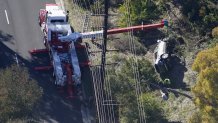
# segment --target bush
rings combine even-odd
[[[26,68],[24,68],[18,67],[14,65],[10,67],[0,71],[0,118],[0,122],[5,122],[10,119],[13,119],[26,117],[30,115],[33,108],[36,103],[40,98],[42,95],[42,89],[38,86],[36,81],[30,78],[28,72]]]
[[[76,4],[81,7],[88,9],[89,9],[92,4],[93,6],[94,0],[73,0],[74,3],[75,4]],[[72,1],[72,0],[69,0],[70,4]]]
[[[215,27],[212,31],[212,35],[214,38],[218,38],[218,27]]]
[[[110,2],[112,7],[117,7],[125,1],[123,0],[111,0]]]
[[[217,25],[218,23],[218,12],[217,14],[218,9],[216,7],[216,2],[214,1],[210,1],[210,2],[207,0],[202,1],[196,0],[181,0],[180,2],[183,8],[182,9],[183,14],[192,22],[197,24],[197,26],[202,27],[204,27],[204,29],[210,29]]]
[[[130,123],[139,122],[139,112],[137,106],[137,101],[135,89],[134,71],[132,67],[133,67],[132,62],[133,64],[134,60],[130,58],[131,59],[122,60],[124,61],[120,64],[121,65],[116,67],[116,70],[112,71],[109,72],[109,80],[111,83],[111,88],[113,95],[116,99],[116,101],[122,104],[119,108],[119,114],[120,122],[123,123]],[[155,99],[152,94],[147,91],[147,86],[146,82],[157,82],[159,81],[152,65],[149,61],[143,58],[138,60],[139,79],[142,80],[141,86],[142,90],[142,99],[141,101],[143,106],[145,110],[146,120],[148,122],[161,122],[164,118],[163,112],[160,105]]]
[[[91,12],[94,14],[103,14],[104,12],[104,1],[102,0],[98,1],[97,1],[92,4],[94,5],[91,5]]]
[[[119,112],[120,116],[120,123],[138,123],[139,121],[139,117],[137,105],[137,101],[135,95],[135,93],[130,91],[130,92],[125,95],[119,100],[124,105],[120,106]],[[146,122],[151,123],[164,123],[165,119],[164,113],[161,107],[161,106],[160,102],[157,101],[154,96],[150,93],[147,93],[142,95],[142,106],[144,107],[145,111]]]
[[[119,20],[119,26],[124,27],[128,26],[128,24],[135,25],[141,24],[143,22],[147,22],[153,19],[155,19],[159,18],[160,13],[161,14],[156,5],[153,1],[147,0],[146,1],[142,0],[126,0],[123,5],[119,8],[119,12],[122,13],[122,14]]]
[[[202,116],[199,112],[195,112],[194,115],[193,113],[188,122],[191,123],[201,123],[202,119],[201,116]]]
[[[202,122],[211,122],[211,121],[213,118],[216,122],[218,119],[218,106],[217,108],[218,102],[218,95],[217,97],[218,89],[218,82],[217,84],[218,78],[218,44],[216,47],[206,50],[199,52],[192,66],[192,69],[197,72],[198,72],[198,80],[196,84],[192,89],[193,94],[194,92],[195,97],[194,101],[197,107],[199,107],[201,115],[200,116],[201,120],[202,118]]]
[[[215,38],[211,39],[208,43],[208,47],[211,48],[215,47],[218,43],[218,38]]]

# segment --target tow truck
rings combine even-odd
[[[81,44],[82,39],[93,39],[99,36],[103,36],[103,30],[97,31],[87,32],[81,33],[77,32],[73,32],[72,28],[68,22],[68,13],[61,9],[59,7],[57,4],[46,4],[44,9],[40,9],[39,14],[39,24],[43,33],[44,37],[43,42],[45,46],[45,49],[38,49],[30,50],[30,54],[46,53],[49,54],[51,64],[47,66],[42,66],[33,68],[36,70],[46,70],[53,69],[53,74],[55,79],[54,83],[58,86],[63,87],[67,87],[67,92],[70,98],[75,97],[75,90],[81,83],[81,74],[80,67],[87,66],[91,65],[90,61],[86,61],[82,63],[79,63],[77,55],[76,48],[85,48],[85,46]],[[107,35],[122,33],[132,31],[137,31],[157,28],[161,28],[168,25],[167,20],[164,20],[159,23],[155,24],[143,25],[129,27],[123,28],[111,29],[107,30]]]

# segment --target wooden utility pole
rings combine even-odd
[[[107,44],[107,36],[108,20],[108,12],[109,4],[109,0],[104,0],[104,26],[103,35],[102,50],[101,66],[101,80],[103,85],[105,78],[105,68],[106,60]]]

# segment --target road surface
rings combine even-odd
[[[0,3],[0,19],[1,17],[0,24],[0,30],[6,34],[12,35],[14,39],[7,41],[4,42],[9,48],[18,53],[18,55],[22,56],[23,58],[27,59],[31,58],[29,56],[28,50],[32,48],[43,48],[42,37],[40,30],[40,29],[37,23],[37,17],[39,9],[43,7],[43,5],[47,2],[54,2],[51,0],[40,0],[1,0]]]
[[[14,57],[17,53],[19,65],[21,61],[29,68],[30,74],[33,77],[39,82],[39,85],[44,89],[44,94],[42,99],[39,105],[35,110],[35,115],[36,119],[40,120],[40,122],[51,123],[82,123],[80,111],[77,106],[79,102],[75,101],[71,101],[64,98],[51,83],[52,79],[48,78],[48,73],[38,73],[32,70],[33,62],[28,52],[28,50],[35,48],[44,48],[42,38],[42,34],[38,25],[38,15],[39,9],[44,8],[45,3],[54,3],[54,0],[0,0],[0,46],[1,62],[4,66],[8,64],[14,59],[9,57]]]

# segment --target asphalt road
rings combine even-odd
[[[37,22],[38,12],[40,8],[43,8],[43,6],[46,2],[53,2],[52,0],[45,0],[34,0],[1,0],[0,3],[0,19],[1,17],[0,24],[0,30],[6,34],[10,34],[14,37],[10,40],[3,43],[9,47],[9,48],[18,53],[18,55],[22,56],[23,58],[27,59],[31,58],[29,56],[28,50],[32,49],[33,48],[43,48],[42,37],[40,30],[40,29]]]
[[[0,54],[1,56],[0,61],[5,65],[13,60],[13,58],[7,58],[13,56],[14,54],[18,54],[18,61],[25,63],[28,68],[29,68],[30,74],[33,77],[38,81],[40,86],[44,89],[44,93],[43,97],[39,105],[35,110],[35,116],[37,120],[40,120],[40,122],[57,123],[82,123],[80,111],[78,107],[78,103],[81,103],[76,101],[68,100],[62,96],[51,82],[52,80],[47,73],[43,73],[35,72],[31,69],[33,66],[30,55],[29,56],[28,50],[35,48],[44,48],[42,38],[42,34],[40,28],[38,24],[38,15],[39,9],[44,8],[45,3],[54,3],[54,0],[0,0]]]

